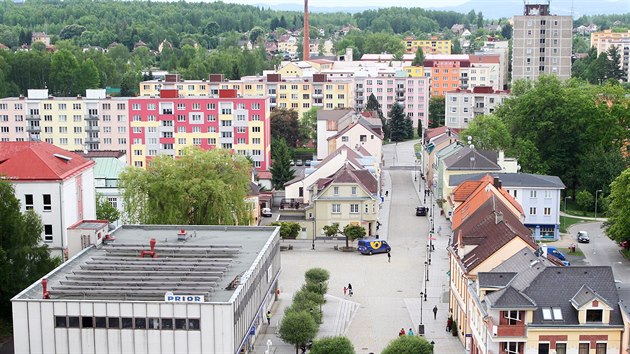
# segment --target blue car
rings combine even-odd
[[[567,259],[565,255],[561,252],[554,246],[551,246],[547,247],[547,254],[551,254],[562,262],[564,266],[570,266],[570,262]]]
[[[379,240],[379,239],[370,238],[368,239],[362,239],[358,241],[358,246],[357,248],[360,253],[364,255],[368,254],[371,255],[375,253],[385,253],[390,252],[391,248],[386,241]]]

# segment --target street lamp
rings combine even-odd
[[[567,199],[572,199],[572,197],[570,196],[566,196],[564,199],[564,211],[566,215],[567,212]],[[565,218],[567,217],[565,214]]]
[[[596,191],[595,206],[595,218],[597,218],[597,214],[598,198],[598,193],[603,191],[601,189]]]
[[[420,292],[421,298],[421,304],[420,321],[421,326],[423,323],[423,300],[424,292]]]
[[[426,282],[430,281],[429,280],[429,273],[428,262],[425,261],[424,263],[425,263],[426,276],[425,277],[425,291],[426,289]]]

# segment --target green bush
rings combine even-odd
[[[328,270],[321,268],[310,268],[305,274],[306,281],[309,282],[316,283],[325,282],[329,280],[330,274]]]
[[[348,338],[341,336],[336,337],[328,337],[316,340],[313,343],[310,352],[312,354],[355,354],[354,348],[352,344]]]
[[[297,292],[295,294],[293,298],[293,302],[299,302],[308,301],[313,302],[318,304],[322,304],[325,302],[324,297],[323,295],[318,292],[314,292],[310,291],[306,288],[306,285],[302,285],[304,286]]]
[[[308,291],[318,293],[322,295],[323,296],[327,293],[328,287],[327,283],[325,282],[321,283],[317,283],[307,282],[308,283],[304,284],[303,289],[305,289]]]
[[[433,347],[427,340],[420,336],[401,336],[391,342],[382,352],[382,354],[405,354],[409,353],[418,354],[433,354]]]
[[[285,315],[291,312],[307,312],[313,319],[317,324],[322,323],[322,315],[320,312],[320,304],[310,301],[306,301],[296,302],[294,301],[291,306],[287,307],[285,310]]]

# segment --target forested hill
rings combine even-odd
[[[218,2],[209,3],[187,2],[113,1],[109,0],[99,1],[80,0],[58,1],[27,0],[22,4],[16,4],[11,1],[4,1],[0,7],[0,43],[14,48],[28,41],[31,32],[44,32],[52,36],[53,42],[59,39],[72,39],[74,43],[80,46],[88,45],[105,47],[114,42],[122,43],[132,50],[134,42],[141,40],[154,50],[166,38],[177,47],[183,38],[190,36],[200,44],[205,44],[209,38],[218,34],[232,31],[242,33],[246,32],[257,26],[267,31],[280,27],[291,30],[303,27],[303,16],[301,12],[276,11],[259,7]],[[421,9],[389,8],[377,10],[370,10],[352,15],[348,13],[311,13],[310,18],[311,26],[328,30],[334,30],[350,24],[376,32],[380,31],[425,33],[439,30],[466,21],[466,15],[448,11],[432,11]]]

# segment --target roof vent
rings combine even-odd
[[[58,154],[57,155],[56,153],[52,155],[54,156],[65,161],[65,162],[69,162],[73,159],[72,158],[64,155]]]

